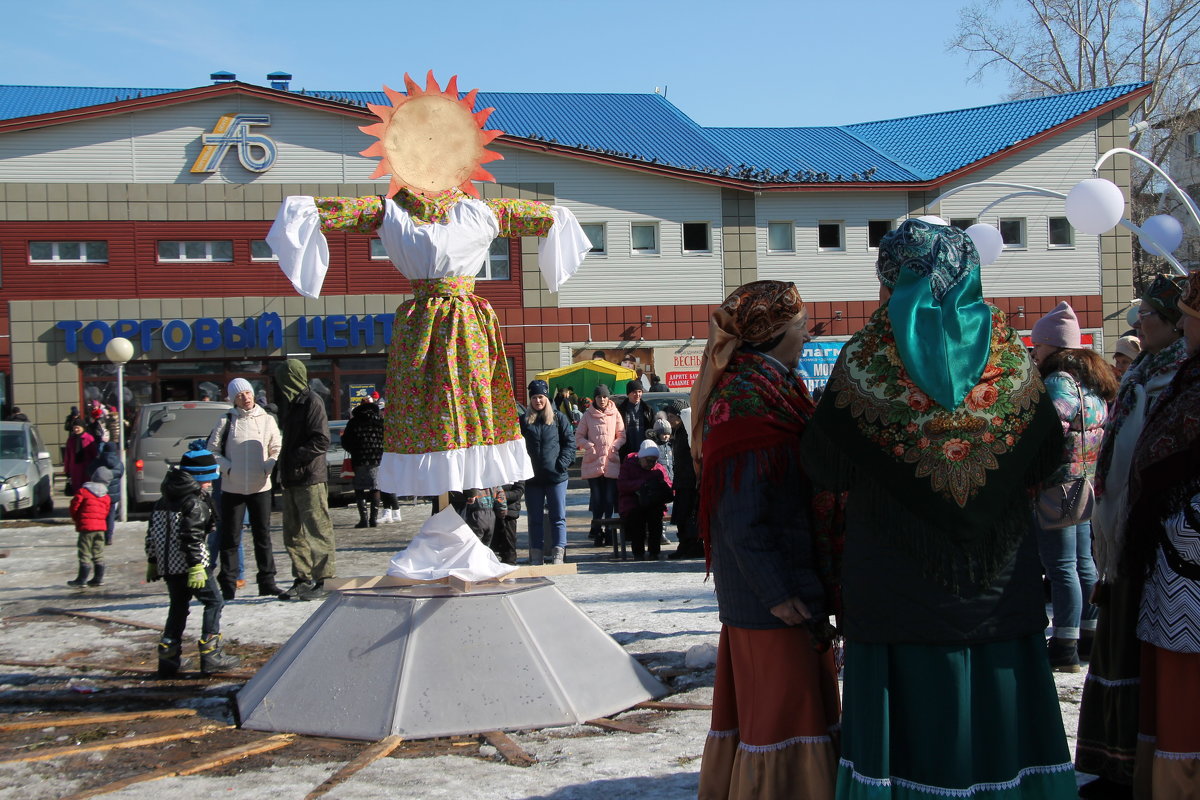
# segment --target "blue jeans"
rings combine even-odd
[[[1050,581],[1054,637],[1064,639],[1079,639],[1081,628],[1095,631],[1098,609],[1088,602],[1098,578],[1092,555],[1092,532],[1090,521],[1059,529],[1045,530],[1035,525],[1041,561]]]
[[[544,549],[544,530],[543,507],[548,514],[554,535],[553,547],[566,548],[567,536],[565,520],[565,511],[567,492],[567,480],[556,484],[546,485],[525,484],[525,497],[529,536],[529,548],[534,549]]]
[[[592,513],[592,519],[612,518],[616,515],[618,479],[602,477],[588,478],[590,493],[589,507]]]

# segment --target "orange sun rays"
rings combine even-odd
[[[494,176],[480,165],[504,158],[501,154],[484,148],[504,133],[499,130],[484,130],[483,126],[494,109],[473,110],[478,90],[472,90],[460,99],[458,95],[457,76],[452,76],[443,91],[430,70],[423,89],[405,72],[404,79],[407,94],[394,91],[385,85],[383,89],[392,105],[367,104],[368,109],[381,120],[359,129],[377,139],[360,154],[381,159],[370,179],[390,175],[389,195],[393,195],[404,187],[421,194],[434,194],[456,188],[473,197],[480,197],[472,181],[495,181]]]

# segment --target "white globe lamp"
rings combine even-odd
[[[1123,216],[1125,208],[1125,200],[1120,188],[1110,181],[1100,178],[1090,178],[1082,181],[1070,191],[1065,201],[1065,209],[1068,220],[1075,229],[1088,234],[1097,235],[1107,232],[1117,225]]]
[[[965,230],[966,235],[972,239],[978,251],[981,266],[986,266],[995,262],[999,257],[1005,246],[1000,232],[996,227],[983,223],[976,223]]]
[[[1140,241],[1144,249],[1153,255],[1165,257],[1176,250],[1182,242],[1184,233],[1182,224],[1172,216],[1164,214],[1150,216],[1141,226],[1142,232]]]
[[[105,348],[106,357],[117,366],[117,376],[118,380],[117,393],[118,404],[119,456],[124,469],[120,478],[119,511],[119,521],[127,522],[127,476],[128,468],[126,464],[125,431],[124,386],[123,376],[124,365],[132,359],[134,354],[134,344],[124,337],[115,337],[108,342]]]

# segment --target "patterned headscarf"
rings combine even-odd
[[[1181,314],[1178,304],[1181,298],[1186,278],[1159,273],[1141,298],[1141,301],[1149,305],[1158,313],[1173,325],[1179,321]]]
[[[1200,318],[1200,270],[1190,273],[1185,284],[1182,297],[1177,304],[1179,310],[1183,313],[1196,318]]]
[[[955,227],[932,224],[918,219],[908,219],[880,240],[877,270],[881,282],[894,292],[887,305],[899,355],[912,381],[947,411],[955,409],[978,382],[987,363],[991,345],[991,312],[982,297],[978,252],[971,238]]]
[[[692,451],[695,456],[701,452],[702,429],[708,399],[734,354],[743,343],[762,344],[777,336],[800,315],[806,314],[804,303],[794,283],[770,280],[762,280],[743,285],[730,294],[710,317],[709,334],[698,376],[691,390],[691,407],[693,411]]]

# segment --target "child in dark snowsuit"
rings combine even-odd
[[[237,658],[223,653],[221,649],[220,618],[224,603],[220,588],[212,573],[213,558],[208,547],[209,536],[216,526],[216,516],[209,491],[220,473],[215,459],[208,450],[191,448],[181,459],[180,466],[169,471],[162,484],[162,497],[155,505],[146,534],[147,581],[165,580],[170,598],[170,605],[162,637],[158,645],[158,674],[164,677],[175,675],[181,667],[181,643],[192,597],[203,604],[201,636],[199,641],[200,671],[205,674],[229,670],[239,662]]]
[[[71,500],[70,513],[76,527],[77,541],[78,575],[75,579],[66,583],[73,588],[98,587],[103,585],[105,572],[104,551],[107,522],[111,501],[106,487],[112,478],[112,471],[100,466],[91,475],[91,479],[80,486]],[[89,575],[94,568],[94,576],[88,581]]]

